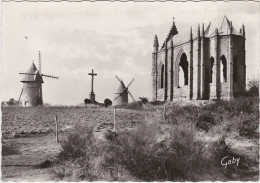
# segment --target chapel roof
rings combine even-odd
[[[210,22],[209,23],[205,30],[205,35],[206,37],[210,37],[214,35],[215,34],[215,30],[218,29],[218,34],[221,35],[226,35],[230,34],[230,29],[231,27],[233,31],[232,34],[239,35],[241,35],[235,28],[228,19],[226,15],[223,16],[214,20]]]
[[[209,38],[215,35],[215,30],[218,29],[218,34],[221,35],[226,35],[230,34],[230,28],[232,28],[232,34],[237,35],[242,35],[242,34],[238,32],[228,19],[226,15],[223,16],[215,19],[216,20],[211,21],[207,24],[206,24],[204,32],[204,36]],[[198,38],[198,26],[193,26],[191,28],[179,31],[179,33],[173,36],[172,37],[173,45],[177,45],[188,42],[190,40],[191,30],[192,28],[192,36],[193,40]],[[167,37],[167,46],[170,46],[171,42],[170,44],[171,39],[168,39],[170,32]],[[165,42],[164,42],[161,48],[162,50],[165,46]],[[200,35],[202,35],[202,31],[200,27],[199,29],[200,31]]]

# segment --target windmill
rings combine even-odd
[[[128,102],[128,93],[131,96],[134,101],[135,101],[135,100],[132,95],[129,91],[128,89],[130,85],[131,85],[134,80],[133,78],[132,80],[127,86],[127,88],[125,85],[122,79],[119,79],[116,75],[116,77],[120,83],[119,88],[118,86],[117,92],[114,99],[113,105],[118,105],[127,104]]]
[[[21,101],[23,106],[34,106],[41,105],[43,104],[42,93],[42,89],[43,77],[58,79],[58,77],[50,75],[46,75],[41,73],[41,54],[39,50],[39,69],[37,69],[33,61],[32,64],[28,70],[26,71],[28,72],[21,72],[18,74],[23,75],[23,78],[21,80],[22,84],[23,82],[23,87],[20,95],[18,104],[20,103],[20,99]]]

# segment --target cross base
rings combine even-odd
[[[93,91],[92,93],[91,91],[90,96],[91,103],[95,103],[95,95]]]

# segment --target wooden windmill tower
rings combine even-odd
[[[23,77],[21,80],[22,84],[23,82],[23,87],[21,93],[19,97],[19,102],[21,101],[23,106],[34,106],[41,105],[43,104],[42,93],[42,89],[43,77],[53,78],[54,79],[58,79],[58,77],[47,75],[41,73],[41,54],[39,50],[39,69],[37,69],[33,61],[32,64],[28,70],[26,71],[28,72],[20,72],[19,74],[23,75]]]
[[[127,104],[128,102],[128,93],[131,96],[134,101],[135,101],[135,100],[132,95],[129,91],[128,89],[130,85],[131,85],[134,80],[133,78],[132,80],[127,86],[127,88],[125,85],[122,79],[120,80],[116,75],[116,77],[120,83],[120,84],[117,90],[117,93],[115,93],[115,96],[113,104],[114,106],[117,105]]]

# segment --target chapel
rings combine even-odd
[[[154,39],[152,58],[152,73],[153,101],[165,101],[179,98],[193,100],[205,100],[220,99],[229,100],[244,93],[246,86],[245,40],[245,27],[242,23],[241,29],[237,30],[226,15],[204,25],[204,23],[186,30],[177,30],[174,19],[170,30],[163,43],[160,49],[157,34]]]

